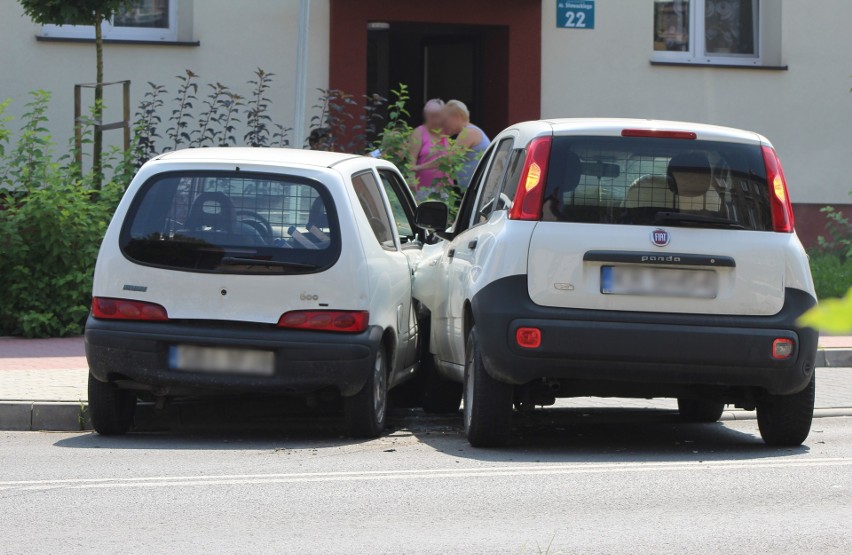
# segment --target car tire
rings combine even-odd
[[[384,346],[380,346],[376,353],[374,361],[373,372],[361,390],[356,395],[344,398],[344,414],[349,436],[359,438],[375,438],[380,436],[384,430],[388,407],[388,388],[387,353]]]
[[[434,355],[428,353],[423,356],[422,363],[423,380],[421,404],[424,412],[431,414],[456,414],[460,407],[463,395],[463,384],[445,379],[439,375],[434,360]]]
[[[678,398],[678,408],[681,419],[686,422],[695,423],[714,423],[719,421],[725,409],[725,403],[709,399]]]
[[[99,381],[90,374],[88,380],[88,410],[93,428],[99,435],[122,435],[129,431],[133,423],[136,407],[137,397],[135,392],[120,389],[114,384]]]
[[[478,344],[475,325],[467,338],[464,395],[464,425],[468,440],[473,447],[498,447],[506,444],[510,440],[513,402],[513,387],[509,384],[503,383],[494,379],[487,373]]]
[[[791,447],[800,445],[805,441],[809,434],[812,422],[815,399],[815,374],[805,389],[798,393],[791,395],[767,395],[758,400],[757,407],[757,419],[761,436],[766,444],[773,446]]]

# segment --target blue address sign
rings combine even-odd
[[[595,23],[595,0],[559,0],[557,3],[557,27],[561,28],[578,29],[594,29]]]

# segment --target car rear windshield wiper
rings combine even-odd
[[[294,262],[268,260],[252,258],[236,257],[223,257],[221,261],[222,265],[241,266],[258,266],[277,267],[297,269],[312,270],[319,268],[320,266],[314,264]]]
[[[699,214],[672,212],[658,212],[654,219],[654,224],[680,224],[704,226],[713,226],[744,230],[746,228],[740,224],[731,221],[725,218]]]

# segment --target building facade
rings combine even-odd
[[[827,204],[849,207],[852,181],[845,164],[852,156],[852,35],[846,27],[852,19],[852,2],[845,0],[534,0],[311,0],[307,36],[307,113],[303,115],[307,127],[317,89],[338,88],[356,96],[377,93],[387,96],[399,81],[410,86],[412,114],[427,97],[460,98],[470,105],[475,121],[492,134],[513,122],[542,117],[604,116],[675,119],[746,128],[765,134],[775,143],[784,162],[801,236],[811,243],[821,231],[820,208]],[[105,30],[106,80],[132,79],[133,110],[151,81],[175,89],[174,77],[191,68],[204,84],[219,82],[244,90],[256,67],[276,74],[270,92],[273,120],[292,127],[296,102],[300,0],[141,0],[137,9],[112,22]],[[0,0],[0,97],[13,99],[11,115],[20,114],[28,91],[42,89],[54,92],[50,118],[53,134],[62,143],[73,130],[73,85],[94,79],[94,54],[90,29],[36,25],[26,18],[16,0]],[[111,91],[105,100],[110,111],[121,103]]]

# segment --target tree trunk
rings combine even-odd
[[[95,189],[100,190],[102,186],[102,162],[103,140],[103,131],[101,127],[103,123],[103,50],[102,25],[102,14],[96,11],[95,18],[96,75],[95,98],[95,104],[93,114],[95,122],[93,133],[93,184]]]

